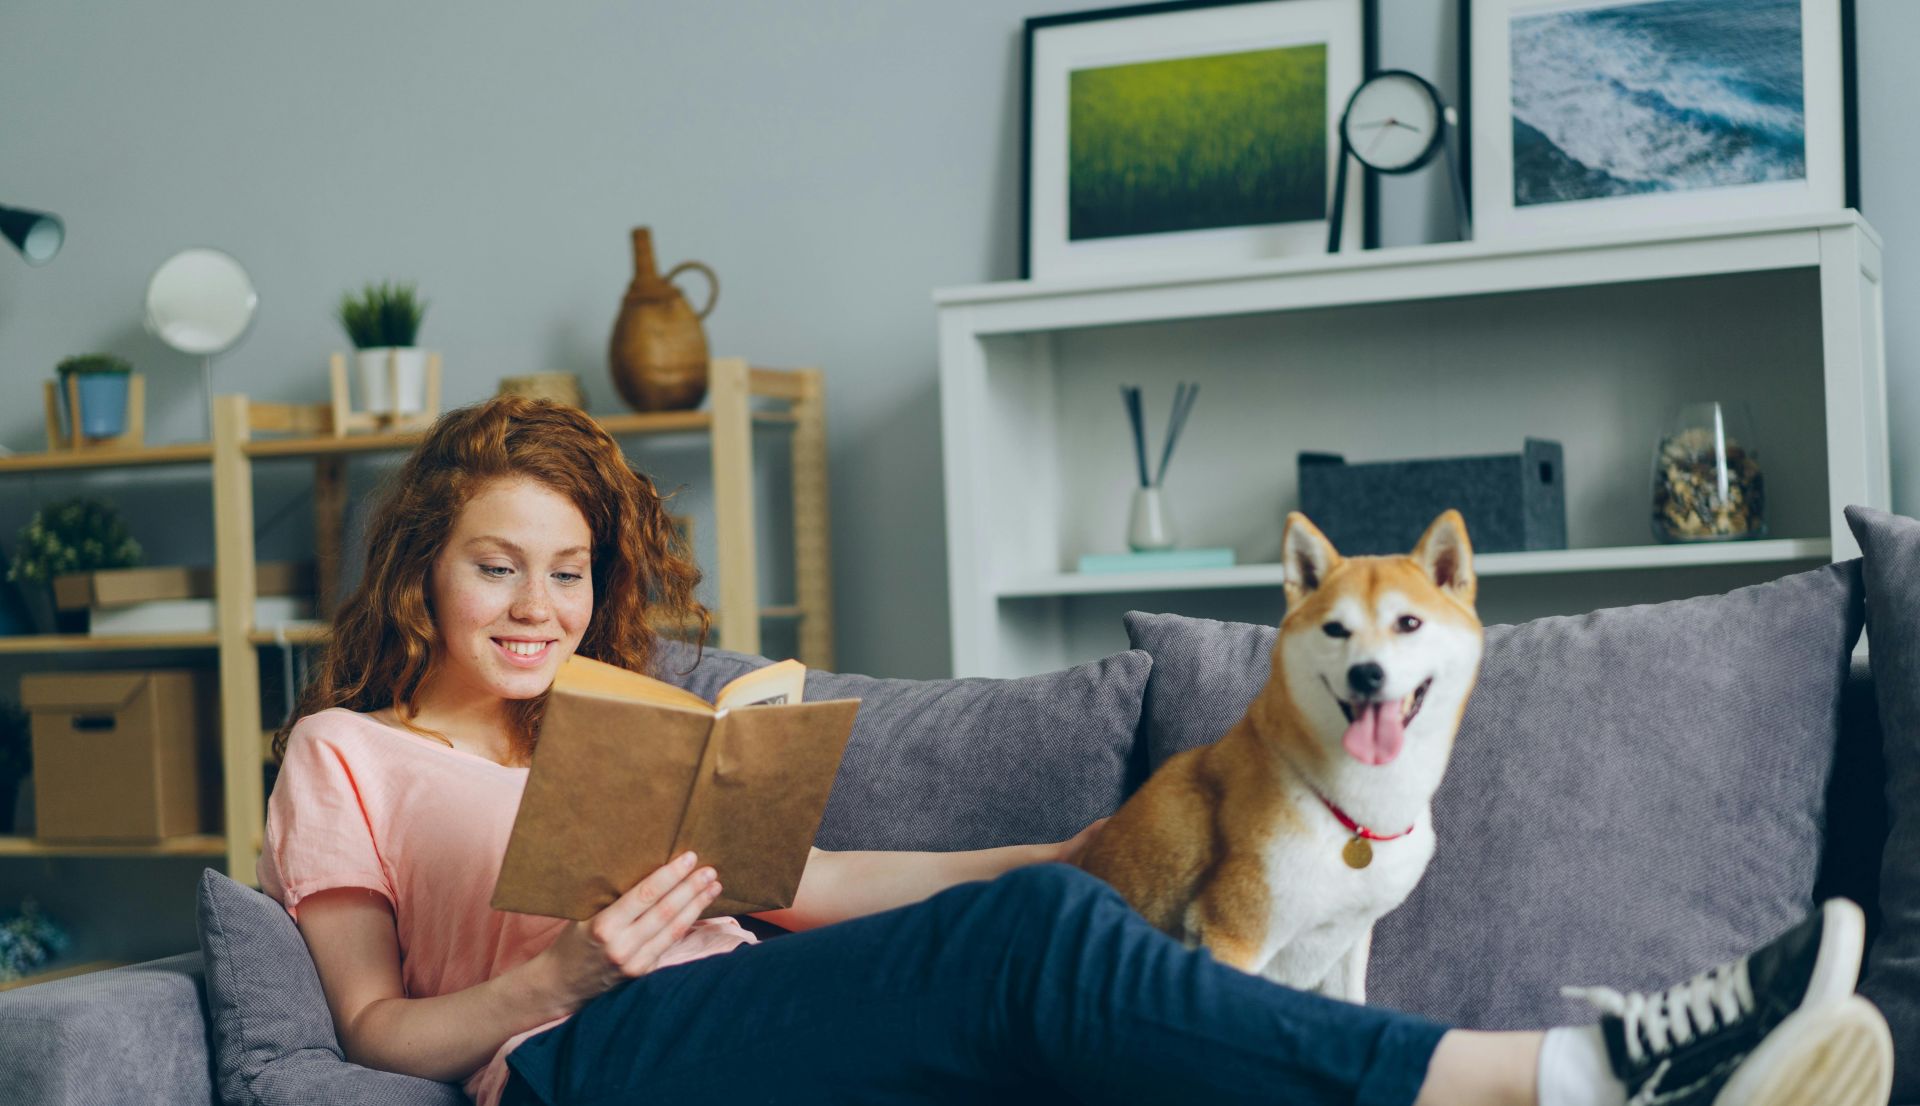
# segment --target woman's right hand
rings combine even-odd
[[[554,974],[563,1004],[572,1010],[621,982],[651,972],[665,952],[686,933],[721,890],[712,867],[695,869],[696,857],[688,851],[650,874],[589,920],[572,922],[539,957]]]

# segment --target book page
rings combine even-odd
[[[714,714],[713,707],[698,695],[662,681],[612,665],[575,655],[562,665],[553,685],[554,690],[647,703],[709,715]]]
[[[722,711],[748,706],[797,704],[802,702],[806,671],[805,666],[797,660],[789,659],[751,671],[731,681],[722,688],[716,697],[715,706]]]

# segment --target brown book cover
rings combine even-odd
[[[548,700],[527,783],[492,899],[494,909],[581,920],[590,917],[663,864],[689,848],[716,871],[723,890],[702,917],[759,912],[791,906],[860,701],[800,702],[806,668],[793,660],[758,669],[722,687],[713,705],[673,684],[576,656],[561,667]]]

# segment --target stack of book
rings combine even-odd
[[[175,633],[214,632],[218,622],[212,568],[192,566],[158,566],[144,568],[108,570],[59,576],[54,579],[55,602],[60,611],[88,610],[88,632],[92,637]],[[313,617],[313,565],[301,563],[263,563],[256,567],[256,592],[253,625],[264,629]]]

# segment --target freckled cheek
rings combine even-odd
[[[593,607],[591,590],[584,587],[566,594],[556,602],[556,609],[563,627],[570,636],[577,641],[583,635],[591,619]]]

